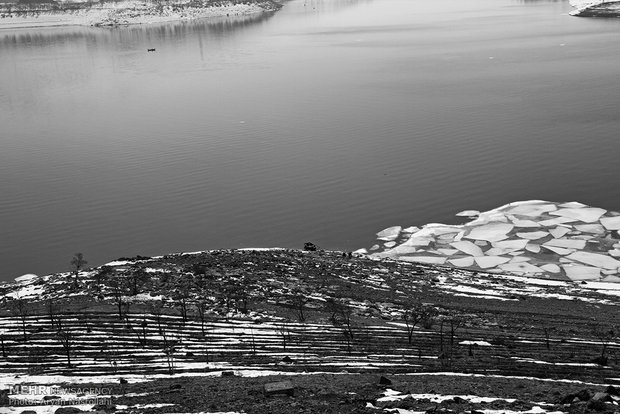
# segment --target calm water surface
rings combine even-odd
[[[387,226],[456,221],[453,214],[465,208],[487,209],[520,199],[576,200],[619,211],[620,85],[618,81],[620,20],[570,18],[568,2],[497,0],[294,0],[274,15],[200,22],[109,29],[81,28],[0,31],[0,278],[5,280],[29,272],[41,274],[69,269],[70,257],[80,250],[93,266],[121,256],[244,246],[301,247],[304,241],[315,241],[320,247],[350,250],[370,245],[375,232]]]

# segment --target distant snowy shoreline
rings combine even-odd
[[[585,17],[620,17],[620,1],[590,0],[570,0],[570,5],[576,9],[569,13],[574,16]]]
[[[165,3],[149,0],[145,1],[128,0],[119,2],[66,2],[33,4],[25,6],[18,4],[1,4],[0,9],[0,29],[64,26],[109,26],[158,23],[162,22],[201,19],[215,17],[247,15],[279,10],[281,4],[271,0],[264,0],[241,2],[230,1],[226,2],[217,2],[205,0],[177,0]]]

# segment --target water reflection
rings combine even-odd
[[[92,27],[65,27],[59,28],[7,30],[0,32],[0,45],[1,49],[32,47],[46,47],[51,45],[68,44],[82,44],[89,47],[97,46],[146,44],[155,41],[160,41],[171,39],[178,41],[196,33],[208,34],[217,38],[227,36],[234,32],[263,23],[270,19],[275,13],[265,13],[241,16],[221,17],[202,20],[171,22],[143,25],[135,25],[123,27],[98,28]]]

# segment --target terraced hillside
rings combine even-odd
[[[26,276],[0,287],[2,311],[0,321],[2,344],[0,375],[3,384],[80,383],[114,384],[117,402],[124,403],[131,392],[139,394],[135,409],[174,412],[196,412],[210,408],[191,399],[174,399],[174,405],[147,406],[153,402],[152,390],[144,394],[145,385],[180,380],[229,388],[231,383],[254,384],[267,375],[285,375],[303,383],[329,375],[339,393],[356,392],[362,377],[383,375],[406,378],[462,373],[485,382],[492,378],[512,378],[512,385],[525,380],[527,390],[543,378],[560,388],[573,384],[615,385],[620,379],[616,357],[620,344],[616,339],[617,284],[539,280],[352,256],[336,252],[308,252],[284,250],[233,250],[123,259],[98,268],[42,277]],[[377,389],[337,411],[383,409]],[[252,412],[253,403],[242,399],[235,404],[235,390],[214,399],[218,408],[232,408]],[[459,390],[457,384],[449,381],[442,391],[449,394]]]

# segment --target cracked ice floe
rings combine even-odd
[[[460,225],[452,225],[433,223],[418,227],[409,227],[403,230],[400,226],[394,226],[377,233],[381,242],[370,248],[374,257],[484,270],[489,272],[541,277],[572,281],[589,280],[602,280],[620,282],[620,242],[615,241],[620,237],[620,213],[589,206],[576,202],[558,203],[536,200],[511,203],[488,211],[467,210],[459,213],[459,217],[467,217],[470,221]]]
[[[462,211],[456,214],[456,216],[461,217],[476,217],[480,215],[480,211],[476,210],[464,210],[466,211]]]
[[[620,266],[620,261],[606,255],[594,253],[580,251],[569,255],[567,258],[587,264],[593,266],[601,268],[610,269],[618,269]]]
[[[380,240],[391,241],[397,238],[401,232],[402,228],[401,226],[394,226],[387,228],[377,233],[377,236]]]
[[[608,230],[616,230],[616,231],[620,230],[620,216],[617,216],[613,217],[608,217],[602,218],[600,219],[600,223]]]
[[[544,231],[536,231],[534,232],[522,232],[515,234],[519,237],[524,239],[533,240],[541,239],[542,238],[548,236],[549,233]]]
[[[514,225],[505,223],[493,223],[489,224],[486,224],[476,228],[472,229],[469,234],[464,237],[471,239],[478,240],[490,241],[490,242],[503,240],[508,238],[508,234],[514,227]]]
[[[588,223],[592,223],[598,221],[605,212],[606,214],[606,210],[599,208],[583,208],[569,208],[561,209],[556,211],[550,212],[550,214],[584,222]]]

